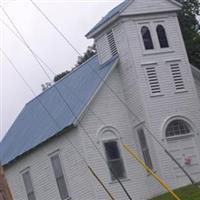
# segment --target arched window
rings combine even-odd
[[[148,27],[147,26],[143,26],[141,29],[141,32],[144,44],[146,50],[154,49],[154,47],[150,31]]]
[[[156,29],[158,38],[160,45],[161,48],[168,48],[169,46],[168,40],[166,34],[166,32],[163,26],[162,25],[158,25]]]
[[[126,178],[126,175],[123,161],[119,147],[119,145],[117,141],[115,140],[111,140],[109,141],[105,141],[104,144],[105,151],[108,165],[109,169],[109,170],[111,173],[111,177],[112,181],[116,180],[116,177],[120,179]]]
[[[105,154],[106,159],[108,166],[108,168],[110,173],[111,181],[115,181],[117,179],[115,178],[122,179],[126,178],[126,173],[124,163],[121,152],[120,145],[119,141],[120,139],[118,131],[114,128],[109,126],[110,127],[104,127],[99,133],[99,139],[101,140]]]
[[[175,120],[168,124],[170,125],[167,126],[166,133],[166,137],[170,137],[177,136],[186,135],[191,133],[191,128],[189,124],[183,120],[177,119],[179,120]]]

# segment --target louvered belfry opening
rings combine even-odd
[[[185,89],[182,75],[180,69],[180,67],[178,63],[174,63],[176,64],[170,64],[171,72],[172,72],[172,76],[174,81],[175,89],[178,90],[183,90]]]
[[[110,49],[112,56],[114,56],[118,54],[117,48],[114,37],[112,30],[111,31],[107,33],[107,37]]]
[[[161,92],[160,84],[158,78],[155,66],[150,66],[145,68],[147,76],[150,89],[150,90],[153,95],[160,94]]]

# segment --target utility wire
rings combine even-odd
[[[65,99],[59,89],[58,89],[56,84],[55,83],[54,88],[58,94],[66,105],[67,107],[70,111],[76,120],[78,123],[79,121],[79,126],[81,127],[83,131],[87,136],[91,142],[94,146],[97,151],[104,161],[106,165],[107,165],[110,170],[110,171],[115,178],[116,178],[117,182],[118,182],[125,193],[129,200],[132,200],[132,198],[124,186],[121,181],[118,177],[116,173],[109,165],[101,152],[98,148],[93,140],[89,134],[89,133],[84,127],[81,122],[76,115],[72,109],[69,105],[69,104]],[[26,46],[32,54],[39,65],[50,81],[51,81],[51,79],[47,72],[41,64],[40,62],[28,44],[25,40],[20,32],[12,20],[9,16],[5,9],[1,6],[2,9],[5,15],[6,15],[10,22],[12,24],[16,31],[20,36]],[[96,72],[96,74],[100,75]]]
[[[59,130],[61,130],[61,128],[59,124],[58,124],[56,120],[53,116],[48,110],[45,105],[44,105],[40,99],[36,94],[30,85],[25,79],[21,73],[19,71],[15,65],[12,61],[2,49],[1,47],[0,49],[3,54],[7,59],[15,71],[20,77],[24,82],[29,89],[38,101],[48,114],[52,120],[56,125]],[[112,200],[116,200],[106,187],[101,180],[97,175],[90,165],[88,163],[85,158],[80,152],[70,139],[67,138],[67,140],[69,143],[74,149],[77,152],[79,156],[85,164],[90,172],[97,180],[103,188],[108,195]]]
[[[5,24],[5,21],[0,18],[0,21],[6,26],[8,30],[14,34],[17,39],[18,37],[19,41],[20,41],[26,46],[23,40],[17,35],[13,29],[12,30],[6,22]],[[42,63],[46,66],[49,71],[55,76],[56,75],[55,72],[50,68],[52,67],[48,67],[50,66],[46,64],[48,63],[44,63],[46,62],[34,52],[37,57],[41,62]],[[68,85],[65,85],[65,87],[67,87],[73,95],[75,95],[79,100],[80,98],[75,91],[71,89]],[[89,108],[87,109],[90,110],[91,113],[96,116],[96,118],[100,121],[105,125],[105,124],[102,120],[102,119],[97,116],[96,113]],[[83,103],[83,100],[79,101],[82,103]]]
[[[0,17],[0,21],[4,24],[3,25],[7,27],[8,30],[12,33],[14,33],[12,34],[16,36],[15,37],[19,39],[20,42],[25,45],[24,41],[16,34],[14,30],[10,28],[8,24],[2,19]],[[44,66],[45,65],[48,70],[55,76],[56,74],[52,69],[39,55],[35,53],[36,52],[32,50],[36,56],[41,62]]]
[[[174,157],[165,147],[156,137],[146,125],[145,123],[143,127],[145,128],[145,129],[151,136],[160,146],[171,159],[171,160],[175,162],[176,164],[183,172],[188,178],[192,184],[195,184],[195,182],[188,172],[184,169],[181,165]],[[67,43],[70,47],[71,46],[74,51],[80,56],[81,56],[81,54],[74,46],[66,37],[59,29],[47,16],[39,7],[33,0],[30,0],[31,2],[34,6],[46,19],[54,28]],[[136,120],[140,122],[140,119],[132,110],[127,104],[107,83],[97,72],[96,70],[91,67],[94,72],[96,73],[106,86],[118,99],[127,109],[136,119]]]

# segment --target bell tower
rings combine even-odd
[[[200,141],[198,129],[200,130],[200,120],[199,100],[193,78],[190,64],[187,55],[177,16],[177,12],[181,9],[181,4],[174,0],[126,0],[109,12],[86,36],[95,39],[99,61],[102,64],[112,57],[117,55],[119,58],[119,64],[118,68],[127,105],[137,115],[137,119],[132,115],[129,116],[134,132],[133,137],[140,137],[140,133],[145,134],[150,156],[147,160],[152,159],[153,167],[170,184],[175,187],[185,185],[190,183],[184,175],[159,147],[144,130],[137,130],[138,125],[145,124],[148,128],[163,144],[196,181],[200,181],[200,163],[199,159],[200,151]],[[189,158],[194,161],[190,165],[184,161]]]

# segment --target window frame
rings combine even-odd
[[[129,178],[127,178],[128,176],[127,175],[126,164],[125,164],[122,152],[121,147],[119,140],[119,138],[105,138],[107,139],[102,139],[101,144],[102,142],[102,146],[104,153],[107,164],[108,164],[108,160],[106,151],[105,147],[105,143],[112,142],[116,142],[120,157],[120,159],[122,163],[124,171],[124,177],[118,179],[122,180],[126,180]],[[109,177],[109,181],[112,183],[114,183],[118,180],[114,179],[113,180],[113,176],[108,166],[106,166],[108,171]],[[106,131],[111,131],[109,130],[108,130]]]
[[[169,121],[166,125],[164,135],[165,133],[165,137],[167,141],[173,140],[177,140],[183,138],[189,137],[194,135],[194,132],[192,126],[185,120],[181,118],[173,118],[173,119]],[[167,136],[167,130],[169,126],[172,122],[179,120],[177,121],[183,121],[188,127],[190,131],[190,133],[175,135],[171,136]]]
[[[108,44],[111,56],[113,57],[118,55],[119,54],[116,41],[113,30],[111,28],[110,30],[106,32],[106,37]],[[113,41],[113,44],[110,43],[110,39],[114,40]],[[110,34],[112,37],[113,38],[110,38]]]
[[[32,177],[31,172],[31,171],[30,167],[27,167],[27,168],[23,170],[20,172],[22,179],[26,195],[28,199],[29,200],[30,199],[29,195],[32,194],[34,195],[35,200],[37,199],[36,194],[36,193]],[[31,185],[32,189],[31,193],[28,192],[24,179],[24,174],[25,174],[28,173],[29,175]]]
[[[154,39],[154,34],[151,33],[153,33],[153,29],[152,24],[150,21],[144,21],[137,23],[137,27],[139,36],[140,43],[142,47],[142,50],[144,54],[150,54],[154,52],[155,52],[156,48],[155,37]],[[152,41],[154,48],[152,49],[146,50],[145,47],[141,31],[143,26],[144,26],[148,27],[151,35]]]
[[[159,45],[160,49],[166,49],[170,48],[169,39],[168,35],[167,34],[166,26],[163,25],[163,23],[156,23],[155,25],[157,38],[158,40]],[[167,46],[165,47],[161,47],[162,44],[160,43],[162,42],[160,37],[159,36],[158,27],[161,26],[164,32],[165,39],[167,43]]]
[[[139,124],[135,129],[136,129],[137,137],[136,137],[137,139],[140,152],[140,154],[143,159],[143,160],[148,167],[153,171],[155,170],[155,166],[152,155],[151,145],[149,145],[149,141],[147,139],[145,131],[143,124]],[[150,158],[151,166],[150,168],[149,166],[146,162],[143,151],[141,144],[141,141],[139,137],[139,130],[142,129],[144,134],[145,139],[148,152]]]
[[[68,184],[66,175],[65,171],[63,167],[62,158],[61,160],[60,150],[57,150],[53,152],[48,155],[49,156],[49,160],[51,167],[52,173],[53,171],[53,176],[55,183],[57,187],[58,192],[61,200],[67,200],[71,199],[70,195],[69,184]],[[63,178],[65,183],[68,196],[67,198],[62,199],[62,198],[59,187],[55,173],[52,163],[52,162],[51,158],[55,156],[58,156],[60,164],[61,170],[62,170]]]
[[[171,82],[173,86],[172,86],[174,90],[174,93],[183,93],[188,91],[187,88],[185,77],[183,72],[182,69],[181,65],[183,65],[183,61],[182,63],[181,59],[175,59],[173,60],[168,60],[164,63],[168,63],[167,64],[169,71],[171,79]],[[171,67],[172,64],[178,64],[179,66],[180,75],[182,80],[182,83],[184,87],[183,89],[177,89],[175,82],[175,80],[173,76],[173,73]]]
[[[142,63],[141,66],[143,67],[143,71],[145,78],[146,86],[150,97],[156,97],[165,95],[163,93],[162,82],[160,80],[158,70],[159,66],[157,62],[153,62],[151,63]],[[154,67],[156,75],[156,78],[158,82],[158,87],[159,85],[160,92],[153,93],[152,90],[149,77],[147,72],[147,68],[149,68],[150,67]]]
[[[142,25],[144,26],[141,26],[140,33],[142,38],[143,44],[143,48],[144,46],[145,51],[151,51],[155,49],[155,46],[153,41],[151,29],[146,25]],[[148,38],[149,36],[148,40],[150,41],[146,42],[144,37],[143,30],[144,28],[148,29],[146,30],[148,33]],[[149,43],[150,45],[148,48]]]
[[[158,54],[174,52],[172,48],[170,36],[169,38],[168,33],[168,28],[166,24],[165,18],[161,19],[154,19],[150,20],[150,19],[144,21],[142,20],[137,23],[137,27],[139,36],[140,44],[142,48],[143,54],[144,55]],[[142,36],[141,33],[141,29],[143,26],[147,26],[149,29],[151,33],[152,41],[153,41],[154,49],[148,50],[145,49]],[[159,40],[157,34],[156,28],[159,24],[163,26],[165,30],[166,35],[168,42],[169,47],[165,48],[161,48],[159,42]]]

